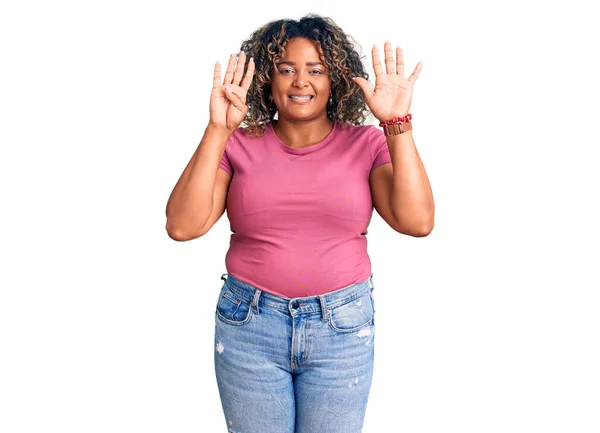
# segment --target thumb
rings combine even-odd
[[[370,83],[365,79],[361,77],[353,77],[353,79],[363,92],[367,100],[370,99],[370,98],[373,93]]]
[[[224,86],[225,94],[228,99],[234,106],[237,109],[241,112],[244,112],[244,109],[245,105],[239,96],[233,93],[231,88],[227,86]]]

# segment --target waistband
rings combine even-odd
[[[371,273],[369,278],[362,282],[356,283],[334,291],[319,295],[289,298],[276,295],[266,292],[225,272],[220,278],[225,281],[224,287],[230,291],[250,302],[255,314],[260,314],[259,306],[279,310],[284,312],[288,312],[293,315],[321,312],[323,322],[328,320],[329,309],[348,303],[362,296],[366,291],[374,290],[373,277],[374,273]]]

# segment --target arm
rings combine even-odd
[[[414,143],[412,131],[406,132],[386,138],[393,167],[374,170],[372,176],[377,188],[387,191],[379,195],[378,202],[388,219],[392,221],[397,231],[422,236],[428,235],[434,227],[434,206],[432,193],[428,178]],[[386,73],[383,70],[377,46],[373,45],[372,54],[373,66],[376,77],[375,91],[367,80],[359,76],[353,78],[363,92],[368,106],[373,115],[381,122],[408,116],[412,98],[413,88],[422,68],[422,62],[419,62],[408,79],[404,78],[404,64],[402,47],[397,46],[395,64],[391,44],[388,40],[384,43]],[[389,207],[384,201],[389,197]],[[391,196],[388,192],[391,188]]]
[[[416,233],[421,236],[425,236],[432,231],[434,224],[434,202],[431,188],[426,171],[416,148],[411,130],[401,134],[390,136],[386,138],[392,162],[393,177],[390,202],[392,211],[398,225],[405,232]]]
[[[170,237],[175,240],[180,240],[194,238],[200,231],[211,215],[213,204],[213,195],[215,187],[217,171],[227,143],[231,133],[223,128],[219,128],[209,124],[205,130],[202,140],[174,188],[168,200],[166,211],[166,229]]]

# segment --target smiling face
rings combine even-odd
[[[278,109],[278,118],[288,120],[308,120],[317,119],[322,116],[327,117],[327,106],[330,96],[330,82],[328,69],[321,61],[313,41],[309,39],[297,37],[287,41],[284,58],[278,63],[271,82],[273,100]],[[292,95],[301,96],[309,95],[310,99],[303,99],[293,98]]]

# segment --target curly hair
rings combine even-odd
[[[351,124],[358,126],[364,124],[369,111],[362,91],[352,78],[358,76],[368,80],[369,76],[366,72],[355,46],[361,47],[351,36],[347,35],[336,25],[332,19],[314,14],[309,14],[297,21],[286,19],[269,22],[251,34],[250,38],[242,43],[241,48],[246,54],[247,58],[254,57],[255,73],[246,98],[248,109],[244,122],[247,126],[245,133],[249,136],[264,136],[268,125],[274,118],[277,108],[271,96],[271,76],[285,53],[285,45],[291,38],[302,37],[313,40],[321,61],[327,66],[331,83],[332,103],[327,105],[327,118],[339,122],[342,129]]]

